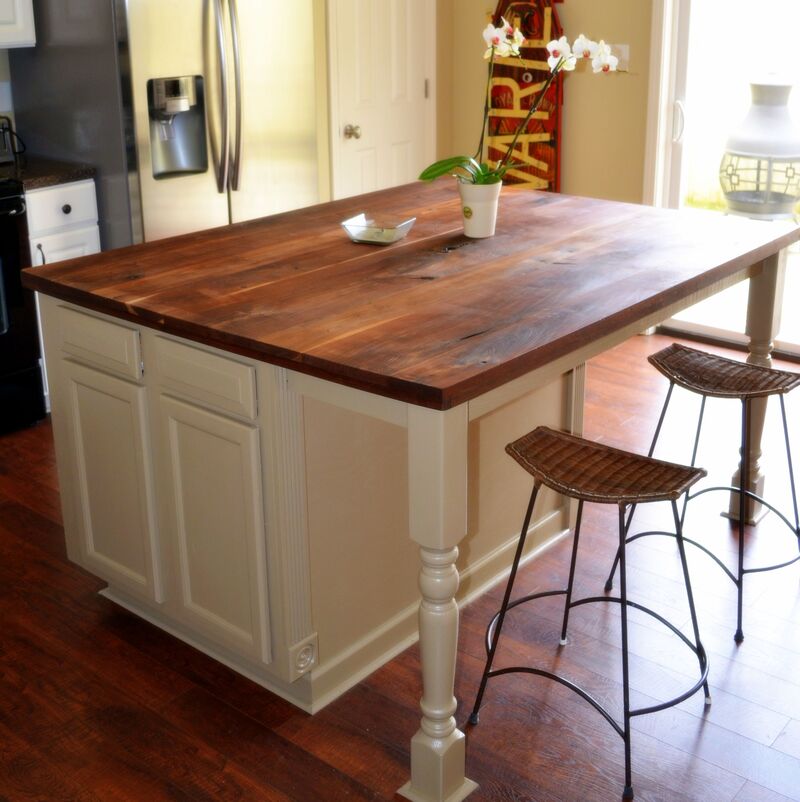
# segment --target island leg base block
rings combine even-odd
[[[745,525],[754,526],[767,514],[768,510],[759,502],[748,496],[745,501]],[[727,512],[723,511],[722,516],[734,521],[739,521],[739,493],[730,493],[729,508]],[[765,476],[760,471],[755,479],[748,482],[747,490],[764,498]],[[738,469],[731,479],[731,487],[738,487],[740,483],[740,475]]]
[[[412,802],[459,802],[479,787],[476,783],[464,777],[465,755],[465,736],[459,729],[442,739],[434,739],[419,730],[411,741],[411,755],[412,779],[397,791],[402,796]]]

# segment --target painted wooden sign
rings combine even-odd
[[[541,90],[549,74],[547,42],[560,37],[563,32],[554,4],[563,0],[499,0],[492,23],[500,26],[501,16],[520,29],[526,40],[521,50],[521,58],[497,58],[493,75],[487,137],[489,160],[501,159],[508,150],[516,130]],[[504,183],[523,183],[533,188],[555,191],[560,190],[560,150],[563,73],[560,73],[550,86],[540,106],[517,141],[511,160],[518,165],[507,172]]]

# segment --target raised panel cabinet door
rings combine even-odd
[[[76,491],[80,496],[76,508],[82,511],[79,521],[84,566],[90,571],[106,580],[113,586],[159,603],[163,600],[152,477],[147,446],[146,405],[144,388],[65,359],[62,366],[73,446]]]
[[[99,229],[97,224],[83,228],[61,232],[42,237],[31,238],[30,243],[32,265],[37,266],[96,253],[100,251]]]
[[[167,480],[171,486],[165,496],[173,507],[169,511],[172,551],[178,577],[177,616],[194,629],[239,654],[267,663],[271,661],[266,568],[264,517],[262,506],[259,435],[256,428],[162,394],[160,401],[162,420],[162,446],[167,452]]]
[[[35,45],[36,41],[32,0],[0,0],[0,48],[31,46]]]

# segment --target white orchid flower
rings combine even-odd
[[[597,45],[597,51],[592,60],[593,73],[616,71],[618,63],[618,58],[612,54],[610,46],[606,44],[602,39]]]
[[[598,49],[598,43],[580,34],[573,44],[573,53],[577,58],[592,59],[596,56]]]
[[[525,39],[518,27],[515,27],[504,18],[506,17],[501,17],[502,25],[502,29],[511,48],[513,55],[518,56],[519,54],[519,49],[525,41]]]
[[[493,164],[485,159],[485,144],[488,133],[488,121],[492,107],[491,86],[496,57],[520,56],[520,47],[526,40],[520,31],[501,16],[501,27],[495,27],[492,23],[487,24],[482,34],[487,47],[484,57],[489,60],[484,98],[484,110],[480,137],[475,155],[450,157],[439,160],[428,166],[420,175],[420,180],[432,180],[447,175],[456,176],[461,182],[479,185],[500,183],[515,164],[510,159],[520,138],[527,129],[527,125],[542,103],[561,70],[573,71],[579,59],[592,61],[594,72],[608,72],[617,70],[618,60],[611,52],[611,47],[602,40],[595,42],[582,34],[575,40],[572,49],[566,35],[549,42],[546,46],[549,56],[547,60],[550,72],[532,101],[523,119],[518,123],[504,155]]]
[[[560,39],[549,42],[546,47],[550,55],[548,59],[548,65],[551,71],[554,72],[562,69],[567,71],[574,70],[576,62],[575,56],[572,52],[566,36],[562,36]]]
[[[512,35],[511,48],[514,55],[519,55],[521,46],[525,43],[525,38],[522,34],[519,28],[515,28]]]
[[[511,54],[511,46],[507,39],[505,32],[502,28],[495,28],[490,22],[484,30],[482,35],[487,45],[487,49],[484,55],[485,60],[491,58],[494,52],[501,57],[505,57]]]

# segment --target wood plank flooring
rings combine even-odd
[[[65,559],[50,427],[47,423],[0,439],[0,802],[23,800],[114,802],[265,800],[287,801],[392,800],[406,778],[409,739],[418,726],[419,652],[411,647],[313,718],[97,595],[103,584]],[[800,565],[745,579],[745,642],[734,644],[735,597],[733,584],[702,554],[690,555],[702,633],[710,656],[713,705],[706,712],[700,695],[664,712],[634,719],[633,770],[637,801],[783,802],[800,798]],[[622,740],[580,699],[554,683],[515,674],[490,683],[478,727],[467,727],[468,776],[481,784],[471,799],[498,802],[604,802],[621,798],[623,763]],[[615,605],[585,606],[572,612],[569,646],[558,651],[559,601],[548,601],[509,617],[499,662],[533,661],[569,674],[611,705],[620,702],[618,610]],[[616,445],[646,451],[666,385],[644,357],[672,340],[656,336],[635,338],[590,363],[585,434]],[[634,705],[667,698],[690,683],[696,667],[693,657],[647,617],[631,617],[631,682]],[[629,549],[629,594],[685,625],[688,620],[673,540],[643,537]],[[463,611],[457,667],[458,722],[465,723],[483,665],[483,630],[503,591],[497,586]],[[613,554],[615,510],[588,506],[577,579],[580,592],[600,593]],[[711,407],[699,461],[723,484],[736,461],[737,404],[723,401]],[[686,531],[731,556],[736,540],[727,520],[718,516],[724,500],[711,494],[690,509]],[[565,539],[519,573],[519,592],[563,586],[570,544]],[[696,398],[678,396],[659,456],[686,461]],[[770,495],[788,501],[777,406],[770,409],[764,458]],[[797,544],[768,517],[747,536],[748,560],[796,553]],[[800,461],[800,393],[787,399],[793,438]],[[637,512],[636,527],[658,523],[669,511],[652,505]]]

